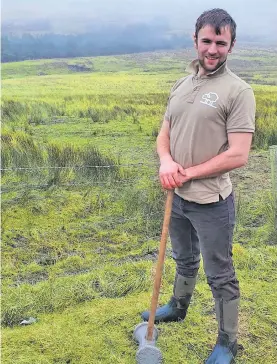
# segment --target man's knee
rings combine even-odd
[[[234,273],[229,274],[227,273],[215,276],[207,276],[207,281],[209,285],[211,288],[213,296],[216,299],[224,299],[225,301],[229,301],[240,297],[239,282],[236,277]]]
[[[179,275],[186,277],[196,277],[198,273],[199,267],[194,267],[178,266],[178,264],[176,270]]]
[[[172,257],[175,261],[176,265],[176,269],[177,273],[185,277],[196,277],[200,266],[200,255],[183,257],[183,256],[176,257],[176,256],[173,251]]]

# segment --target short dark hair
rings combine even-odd
[[[198,31],[208,25],[212,26],[215,30],[216,34],[221,34],[220,29],[221,28],[227,26],[231,27],[230,28],[231,36],[231,43],[233,43],[236,37],[236,24],[232,17],[225,10],[218,8],[213,8],[215,9],[208,10],[202,13],[197,20],[195,26],[195,34],[196,40],[198,37]]]

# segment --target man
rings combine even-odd
[[[235,221],[234,200],[231,183],[228,172],[236,168],[244,166],[247,162],[254,130],[255,108],[255,100],[251,87],[228,69],[226,61],[234,46],[236,34],[236,24],[230,15],[222,9],[213,9],[203,13],[198,19],[195,26],[194,43],[199,58],[192,62],[189,67],[191,74],[177,81],[171,91],[163,123],[157,139],[157,151],[160,158],[160,181],[164,189],[175,189],[170,226],[170,235],[173,254],[176,264],[176,274],[173,295],[168,303],[156,310],[155,322],[184,320],[196,282],[201,252],[203,259],[205,273],[215,301],[215,308],[218,325],[218,339],[213,351],[205,363],[212,364],[225,364],[233,362],[237,352],[238,311],[240,292],[232,261],[232,238]],[[142,313],[143,320],[149,320],[149,311]]]

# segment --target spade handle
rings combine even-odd
[[[164,262],[168,232],[171,214],[172,205],[174,193],[174,190],[168,190],[167,195],[165,207],[164,218],[161,238],[160,242],[160,246],[156,270],[155,279],[153,287],[153,292],[151,302],[150,314],[149,318],[147,331],[146,338],[149,342],[153,340],[153,336],[154,322],[159,295]]]

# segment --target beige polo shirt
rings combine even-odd
[[[251,87],[228,69],[226,62],[216,71],[204,76],[198,76],[198,61],[194,60],[188,67],[191,74],[177,81],[171,90],[164,119],[170,122],[170,151],[174,160],[185,168],[203,163],[218,155],[228,149],[228,133],[254,132],[255,112],[255,99]],[[189,181],[174,191],[185,200],[203,204],[219,201],[219,194],[224,199],[232,192],[232,186],[229,174],[225,173],[221,176]]]

